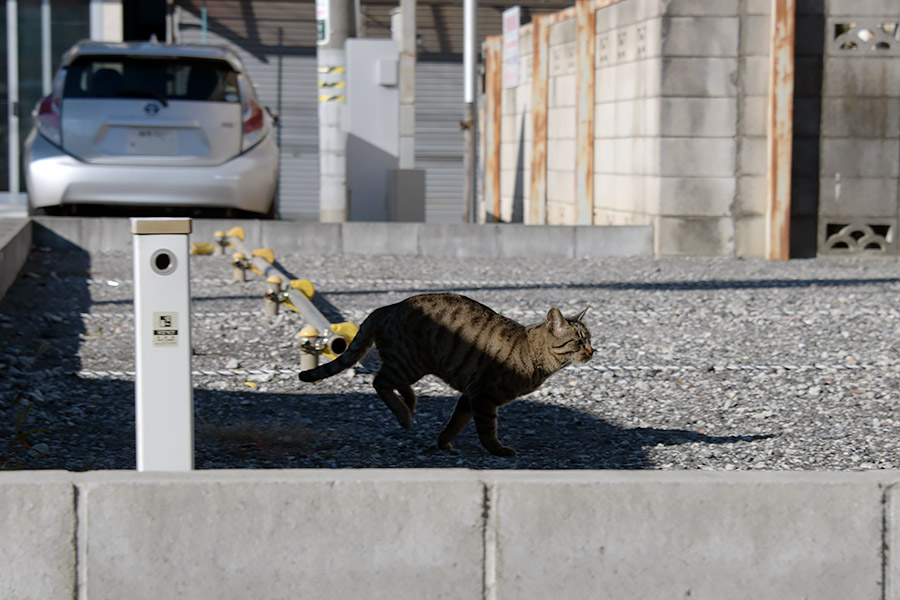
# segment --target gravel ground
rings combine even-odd
[[[520,452],[516,458],[494,458],[480,447],[471,424],[457,439],[452,453],[436,450],[435,441],[455,402],[455,392],[435,378],[425,378],[416,387],[421,399],[412,430],[403,430],[370,387],[378,354],[372,353],[355,369],[313,385],[297,381],[299,317],[292,313],[263,318],[260,279],[229,285],[230,267],[222,257],[196,256],[191,259],[197,468],[265,468],[454,467],[505,469],[892,469],[900,467],[900,426],[898,352],[900,344],[900,270],[895,260],[820,259],[779,263],[737,259],[467,260],[377,256],[281,256],[282,267],[317,284],[316,305],[333,321],[360,321],[373,309],[423,291],[448,290],[464,293],[525,324],[542,320],[552,305],[571,315],[590,305],[586,319],[597,351],[592,362],[562,370],[536,392],[500,409],[500,438]],[[77,253],[35,249],[21,275],[0,306],[0,467],[38,469],[134,469],[134,455],[132,271],[130,253]],[[19,430],[46,429],[23,437],[33,450],[13,443],[17,416],[28,413]]]

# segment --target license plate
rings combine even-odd
[[[147,129],[136,129],[128,131],[126,137],[126,153],[131,154],[158,155],[176,155],[178,152],[178,139],[177,132],[173,130],[167,129],[145,128]]]

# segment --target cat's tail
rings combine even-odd
[[[333,360],[316,368],[299,372],[299,380],[306,382],[313,382],[333,376],[355,364],[364,357],[369,348],[373,345],[375,333],[382,319],[383,309],[377,309],[364,320],[353,340],[348,347],[346,351]]]

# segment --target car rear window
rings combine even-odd
[[[65,98],[155,98],[159,100],[186,100],[228,102],[240,102],[237,75],[226,62],[213,60],[104,56],[80,57],[66,69],[65,84],[63,94]]]

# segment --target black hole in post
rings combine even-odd
[[[160,253],[155,257],[155,261],[157,269],[161,271],[166,271],[169,267],[171,263],[170,256],[166,253]]]
[[[164,276],[172,273],[176,270],[177,262],[176,256],[169,249],[159,249],[150,258],[151,268],[157,273]]]

